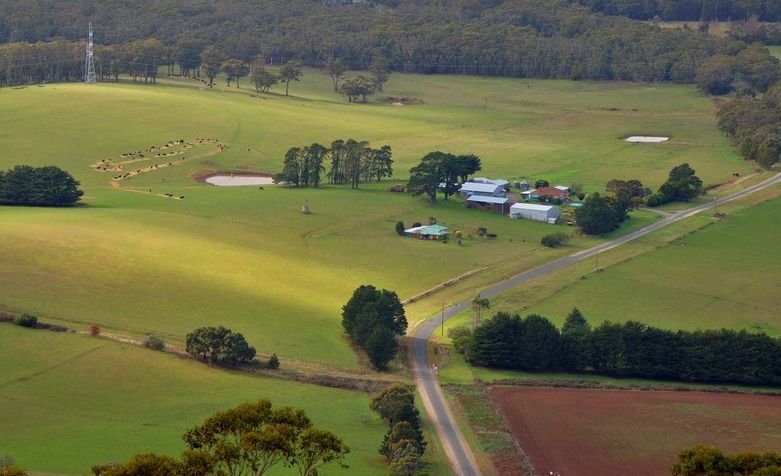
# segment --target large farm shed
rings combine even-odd
[[[549,223],[554,222],[560,217],[560,211],[559,207],[555,206],[526,203],[515,203],[510,208],[510,217],[516,219],[529,219]]]
[[[467,198],[474,195],[501,197],[505,196],[505,191],[504,186],[500,184],[487,183],[465,182],[459,190],[462,197]]]
[[[509,207],[509,199],[505,197],[498,197],[488,196],[472,195],[467,200],[467,206],[471,208],[490,209],[503,214],[506,213]]]

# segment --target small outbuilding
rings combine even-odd
[[[466,201],[468,207],[473,208],[487,209],[504,214],[508,212],[509,204],[509,199],[505,197],[484,196],[476,195],[471,195]]]
[[[557,206],[526,203],[515,203],[510,208],[510,217],[514,219],[527,219],[549,223],[554,223],[560,217],[560,208]]]
[[[447,238],[447,227],[435,224],[433,225],[429,225],[410,228],[404,231],[406,236],[422,239],[433,240],[439,240]]]

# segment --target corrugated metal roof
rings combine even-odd
[[[547,205],[543,205],[527,203],[515,203],[510,208],[511,214],[513,210],[524,210],[547,211],[558,207]]]
[[[488,196],[472,195],[467,200],[467,202],[489,203],[492,204],[506,204],[509,200],[508,198]]]
[[[472,192],[493,193],[502,186],[494,184],[489,184],[470,182],[465,182],[459,190],[461,192]]]
[[[416,227],[405,230],[405,233],[417,234],[428,235],[441,235],[447,233],[447,228],[443,226],[434,224],[436,225],[428,225]]]
[[[502,179],[491,179],[483,177],[477,177],[471,179],[470,182],[481,183],[493,184],[498,185],[507,185],[510,183],[506,180]]]

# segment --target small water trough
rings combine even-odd
[[[636,135],[634,136],[630,136],[623,140],[628,142],[635,143],[661,143],[669,141],[671,137],[661,136],[640,136]]]
[[[247,186],[270,185],[274,183],[272,176],[261,174],[215,174],[202,178],[203,182],[217,186],[225,186],[229,187],[234,186]]]

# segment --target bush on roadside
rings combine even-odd
[[[91,336],[95,337],[99,336],[101,332],[101,330],[99,326],[95,324],[91,324],[89,327],[89,331]]]
[[[279,359],[275,353],[273,353],[269,359],[267,365],[269,369],[278,369],[280,365],[280,363]]]
[[[403,222],[404,221],[398,221],[395,226],[395,230],[398,235],[400,236],[404,236],[405,232],[405,226]]]
[[[555,248],[563,245],[569,240],[569,236],[561,232],[557,232],[544,236],[541,240],[541,245],[551,248]]]
[[[472,328],[466,325],[460,325],[448,329],[448,337],[452,339],[452,344],[456,352],[460,354],[467,354],[471,345],[473,334]]]
[[[165,343],[163,339],[157,336],[153,335],[149,335],[143,342],[143,346],[157,351],[161,351],[165,349]]]
[[[37,316],[25,313],[16,320],[16,324],[20,326],[29,328],[33,328],[37,327],[38,320]]]
[[[11,465],[11,466],[0,467],[0,476],[28,476],[28,473],[24,470],[16,466]]]

